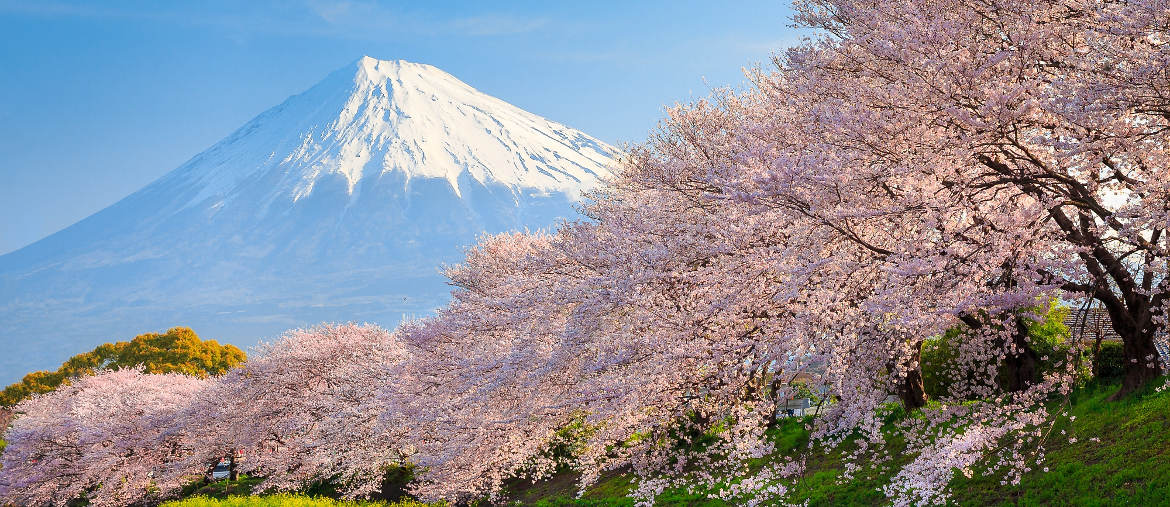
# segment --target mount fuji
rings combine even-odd
[[[593,137],[530,113],[478,91],[430,65],[365,57],[256,117],[235,132],[166,175],[102,211],[26,247],[0,257],[0,361],[0,382],[7,383],[34,369],[54,368],[69,356],[103,343],[179,325],[190,326],[204,337],[247,346],[291,328],[326,321],[369,321],[392,327],[405,317],[426,315],[446,302],[449,289],[437,268],[444,263],[457,262],[479,234],[550,226],[572,211],[582,192],[606,177],[618,151]]]

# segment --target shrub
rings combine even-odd
[[[1107,382],[1114,382],[1122,378],[1125,372],[1125,368],[1123,346],[1122,342],[1109,341],[1101,342],[1101,346],[1093,360],[1093,371],[1096,377],[1101,380]]]
[[[928,339],[923,342],[921,356],[921,367],[925,392],[931,399],[949,394],[949,387],[954,380],[955,369],[954,362],[957,358],[957,354],[953,346],[961,330],[953,327],[941,336]]]

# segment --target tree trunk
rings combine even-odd
[[[1123,355],[1125,372],[1120,390],[1109,398],[1116,401],[1138,390],[1162,374],[1159,356],[1154,344],[1155,325],[1150,311],[1143,305],[1132,305],[1140,307],[1135,311],[1124,313],[1112,307],[1108,307],[1113,328],[1123,340]]]
[[[769,388],[768,397],[772,404],[772,412],[768,424],[768,428],[773,428],[778,426],[780,421],[779,412],[779,407],[780,399],[779,393],[782,386],[783,382],[780,372],[776,372],[769,383]]]
[[[906,375],[900,382],[897,393],[902,402],[906,412],[925,406],[927,399],[924,387],[921,365],[921,352],[922,342],[918,341],[912,347],[912,355],[904,360],[903,365],[906,366]]]
[[[229,481],[233,482],[238,480],[238,468],[236,454],[234,451],[233,454],[230,458],[229,467]]]
[[[1004,383],[1003,388],[1008,392],[1019,392],[1024,390],[1030,385],[1038,380],[1040,371],[1040,359],[1037,353],[1033,350],[1028,341],[1029,334],[1026,319],[1016,315],[1014,330],[1012,334],[1012,340],[1014,347],[1018,352],[1007,356],[1004,362]]]
[[[1130,336],[1123,336],[1123,355],[1125,363],[1125,374],[1122,381],[1121,389],[1109,399],[1113,400],[1120,399],[1138,390],[1162,374],[1157,350],[1154,346],[1153,336],[1152,332],[1137,332]]]

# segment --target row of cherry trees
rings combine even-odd
[[[388,367],[400,361],[403,348],[391,333],[374,326],[353,324],[291,331],[275,343],[263,345],[254,357],[222,377],[202,379],[175,374],[146,374],[138,370],[116,370],[80,378],[57,390],[21,403],[9,431],[0,474],[0,498],[13,505],[63,505],[82,496],[93,505],[122,505],[148,503],[163,499],[190,483],[202,481],[222,458],[231,458],[238,471],[266,478],[261,489],[297,490],[322,479],[347,484],[352,495],[366,495],[379,486],[385,467],[404,463],[393,433],[379,423],[382,411],[371,391],[387,378]]]
[[[635,495],[647,502],[665,487],[705,488],[711,495],[736,502],[783,498],[786,478],[802,470],[800,449],[759,471],[740,468],[744,460],[777,452],[765,434],[798,375],[829,394],[814,423],[814,437],[824,445],[857,442],[847,473],[888,459],[882,404],[891,393],[923,416],[897,423],[915,459],[900,469],[884,490],[897,504],[945,501],[950,478],[982,466],[1015,482],[1041,459],[1050,398],[1071,388],[1075,363],[1042,374],[1027,340],[1028,308],[1044,297],[1099,301],[1125,343],[1126,373],[1120,396],[1144,386],[1161,372],[1152,340],[1166,324],[1170,214],[1170,10],[1163,1],[823,0],[797,2],[797,21],[822,35],[776,57],[774,69],[750,71],[753,87],[673,109],[647,144],[632,148],[614,178],[588,197],[583,218],[548,233],[514,233],[485,238],[446,272],[455,287],[452,303],[432,318],[406,324],[393,333],[369,326],[329,326],[291,333],[222,378],[202,381],[121,371],[87,379],[21,405],[0,470],[0,495],[17,503],[60,503],[84,491],[96,503],[114,504],[163,497],[222,457],[243,449],[245,470],[266,477],[262,488],[295,489],[315,480],[332,480],[354,496],[375,491],[387,466],[412,463],[421,471],[415,492],[426,498],[464,499],[496,494],[511,477],[542,478],[567,463],[549,448],[575,427],[570,461],[585,486],[605,471],[626,467],[639,477]],[[969,376],[951,390],[977,402],[926,405],[919,362],[922,339],[965,325],[957,353]]]

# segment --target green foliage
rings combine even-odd
[[[1069,308],[1060,304],[1056,299],[1051,299],[1044,305],[1029,309],[1041,318],[1037,320],[1028,320],[1028,340],[1031,347],[1042,359],[1041,365],[1042,371],[1053,371],[1056,367],[1056,363],[1066,358],[1068,352],[1070,332],[1064,322],[1069,312]]]
[[[962,332],[962,328],[953,328],[948,330],[941,336],[924,340],[921,351],[921,369],[925,393],[931,398],[936,398],[948,394],[950,384],[955,380],[954,375],[958,374],[955,364],[958,358],[958,351],[954,349],[958,338]]]
[[[182,498],[196,497],[220,499],[224,499],[230,496],[245,495],[251,494],[256,486],[262,482],[263,478],[251,477],[242,473],[236,481],[225,479],[212,482],[199,481],[189,484],[181,490],[178,496]]]
[[[542,457],[554,460],[558,465],[558,471],[566,471],[571,462],[584,451],[586,441],[595,429],[586,425],[584,415],[577,417],[567,425],[556,432],[547,449],[542,453]]]
[[[0,408],[0,435],[4,435],[4,430],[8,428],[9,424],[15,415],[13,411],[7,408]],[[0,452],[1,454],[6,447],[6,440],[0,438]]]
[[[1100,348],[1097,353],[1095,358],[1094,371],[1098,379],[1102,381],[1111,382],[1119,381],[1124,376],[1125,372],[1124,350],[1123,343],[1112,341],[1106,341],[1101,343]]]
[[[164,503],[162,507],[372,507],[376,506],[385,507],[425,507],[438,504],[429,504],[408,500],[390,503],[367,501],[348,501],[325,498],[291,494],[280,494],[260,496],[231,496],[224,498],[212,498],[204,496],[193,497]]]
[[[148,373],[180,373],[200,377],[223,374],[246,359],[245,353],[231,344],[221,345],[214,340],[201,340],[190,328],[176,327],[164,333],[149,333],[140,335],[131,340],[100,345],[92,351],[73,356],[54,372],[40,371],[29,373],[18,383],[10,385],[0,393],[0,405],[11,406],[33,395],[48,392],[76,377],[93,374],[97,371],[140,366]]]

